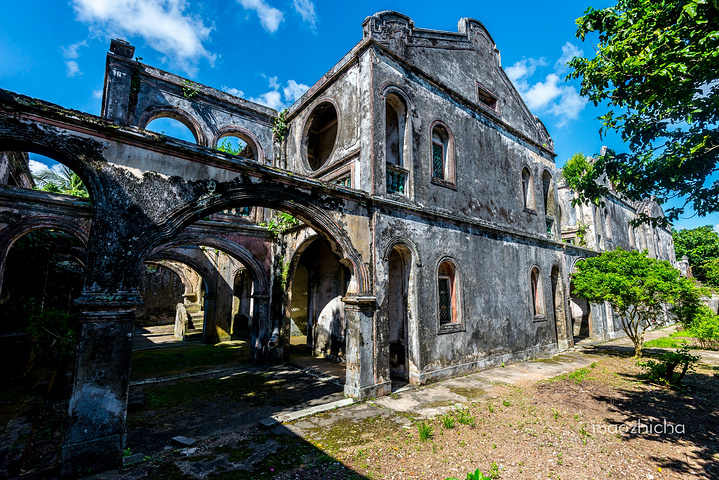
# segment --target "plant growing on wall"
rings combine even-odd
[[[586,241],[586,235],[588,231],[588,225],[580,221],[577,225],[577,230],[575,238],[577,246],[586,246],[587,242]]]
[[[191,99],[195,97],[199,94],[200,89],[200,85],[188,80],[184,80],[182,88],[183,96],[186,98]]]
[[[266,223],[262,223],[259,225],[268,228],[273,237],[277,237],[289,228],[299,224],[299,220],[290,214],[285,212],[278,212]]]
[[[280,142],[285,138],[287,132],[289,127],[287,123],[287,116],[288,110],[284,108],[273,121],[273,134],[275,139]]]
[[[699,296],[695,294],[697,288],[691,280],[680,276],[679,272],[668,261],[649,258],[646,250],[641,252],[616,249],[578,263],[573,277],[574,293],[590,302],[600,304],[606,302],[610,304],[616,316],[620,318],[623,330],[634,344],[636,357],[641,357],[645,331],[651,327],[661,325],[665,319],[665,308],[669,306],[682,305],[687,312],[687,302],[697,301]]]

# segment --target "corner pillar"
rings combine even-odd
[[[141,299],[134,294],[121,293],[117,294],[85,294],[75,302],[81,308],[80,319],[81,325],[76,352],[74,383],[69,406],[69,427],[62,450],[62,477],[71,477],[121,466],[126,434],[126,417],[132,347],[132,333],[137,305],[141,304]]]
[[[379,382],[377,378],[375,352],[374,325],[374,315],[376,308],[376,296],[359,296],[349,295],[341,299],[344,303],[347,328],[346,341],[346,377],[344,393],[348,396],[361,400],[387,395],[391,393],[391,381]]]
[[[273,330],[273,326],[270,320],[270,294],[253,294],[251,296],[253,303],[253,314],[251,320],[251,341],[250,360],[255,363],[261,363],[265,360],[269,360],[269,357],[265,355],[268,351],[268,343],[272,336]],[[279,348],[280,358],[281,359],[282,348],[281,346],[271,350]]]

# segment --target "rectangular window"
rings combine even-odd
[[[442,144],[436,143],[433,142],[433,147],[432,151],[433,155],[433,177],[444,180],[444,149]]]
[[[499,112],[499,107],[498,98],[494,94],[484,87],[477,82],[477,92],[478,104],[492,111],[493,113],[498,114]]]
[[[446,277],[439,277],[438,280],[439,302],[439,309],[440,325],[448,324],[452,322],[452,314],[450,278]]]

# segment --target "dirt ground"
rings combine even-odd
[[[267,430],[256,426],[210,434],[198,431],[198,442],[191,447],[169,446],[156,441],[146,443],[145,460],[123,471],[108,472],[94,478],[231,479],[445,479],[452,476],[464,480],[467,473],[478,468],[486,475],[503,479],[557,478],[562,479],[672,479],[719,478],[719,417],[716,394],[719,390],[719,367],[703,366],[686,378],[681,391],[647,383],[634,358],[605,354],[590,366],[549,380],[521,382],[515,385],[495,384],[488,393],[478,391],[475,398],[464,405],[440,405],[446,413],[424,419],[410,413],[400,413],[371,401],[311,417]],[[183,402],[180,409],[163,411],[162,425],[179,425],[198,414],[197,404]],[[148,409],[130,415],[128,446],[148,432],[157,433],[158,424],[140,424],[136,419],[148,416]],[[227,392],[220,393],[202,408],[219,416],[223,405],[231,405]],[[289,377],[280,389],[293,384]]]
[[[342,399],[342,386],[291,367],[258,368],[241,365],[242,344],[146,350],[135,354],[127,429],[128,458],[136,461],[123,469],[94,475],[92,479],[208,479],[212,480],[307,479],[465,479],[468,472],[480,469],[485,475],[502,479],[607,479],[719,479],[719,367],[703,364],[685,378],[683,388],[675,389],[649,383],[634,359],[610,349],[568,355],[491,370],[322,413],[269,429],[259,427],[257,421],[275,414]],[[27,478],[55,478],[67,403],[56,399],[43,408],[23,472]],[[563,361],[586,366],[554,378],[509,380],[518,371],[556,371]],[[181,445],[171,439],[179,434],[192,439],[193,445]],[[421,409],[412,407],[417,398],[425,399]]]

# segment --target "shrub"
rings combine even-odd
[[[700,357],[690,354],[686,346],[676,351],[670,351],[663,354],[658,361],[652,360],[645,361],[638,364],[646,369],[650,380],[665,383],[674,386],[680,386],[683,379],[687,372],[692,370],[694,366],[698,361]]]
[[[719,316],[711,312],[708,308],[704,308],[702,312],[695,318],[689,330],[697,339],[701,347],[705,349],[719,350]]]

